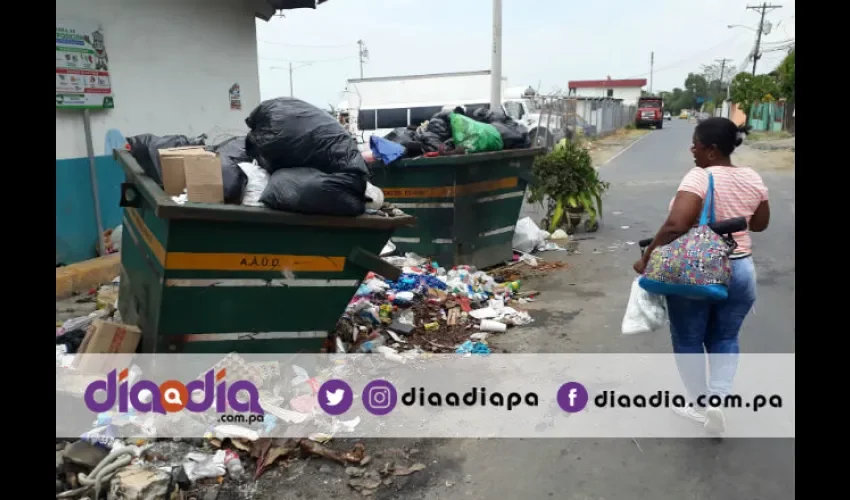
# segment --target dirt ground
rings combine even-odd
[[[590,152],[593,163],[597,168],[602,166],[606,163],[618,153],[622,151],[631,144],[652,131],[648,129],[622,129],[598,141],[589,141],[590,148]]]
[[[753,141],[748,139],[734,152],[734,160],[737,165],[748,166],[760,171],[782,171],[789,172],[795,170],[795,138],[784,136],[769,137],[769,136]]]

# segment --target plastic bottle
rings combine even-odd
[[[229,476],[236,481],[240,481],[244,478],[245,471],[241,460],[237,454],[231,450],[227,450],[225,456],[224,463]]]
[[[362,353],[366,353],[375,352],[377,348],[385,344],[385,340],[383,336],[381,336],[373,340],[370,340],[365,342],[359,346],[358,351]]]

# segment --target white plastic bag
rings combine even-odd
[[[659,329],[666,325],[668,320],[665,300],[664,296],[650,293],[639,286],[639,277],[632,282],[629,300],[622,323],[622,334],[628,335],[651,332]]]
[[[376,186],[368,182],[366,188],[365,195],[367,199],[371,199],[372,201],[367,202],[366,207],[368,209],[376,210],[380,209],[384,202],[384,194],[382,190]]]
[[[247,174],[248,181],[246,185],[242,203],[243,206],[252,206],[256,207],[263,206],[259,200],[269,181],[269,175],[267,171],[261,167],[255,161],[251,163],[247,162],[242,162],[237,165]]]
[[[512,242],[512,247],[517,250],[527,253],[531,253],[545,242],[550,235],[547,231],[541,230],[533,221],[530,217],[525,217],[517,222]]]

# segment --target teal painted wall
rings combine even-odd
[[[97,227],[91,187],[89,163],[87,157],[56,160],[56,262],[66,265],[97,257]],[[122,211],[119,206],[120,194],[120,185],[125,179],[124,172],[111,156],[103,155],[95,158],[100,205],[104,229],[113,228],[121,223]]]

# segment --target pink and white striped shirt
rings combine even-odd
[[[741,216],[746,217],[748,222],[761,202],[768,200],[768,189],[759,174],[749,167],[732,167],[717,166],[705,168],[693,167],[684,177],[677,190],[696,194],[704,199],[708,188],[708,171],[713,175],[714,183],[715,219],[719,221]],[[733,253],[737,254],[751,254],[752,246],[749,230],[732,234],[738,246]],[[668,208],[672,208],[672,199]]]

